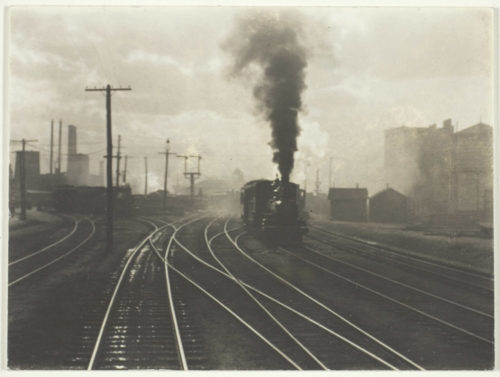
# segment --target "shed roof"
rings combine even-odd
[[[367,199],[368,195],[368,192],[366,188],[330,188],[329,192],[328,199],[332,200],[333,199]]]
[[[370,199],[379,198],[377,197],[388,195],[394,195],[406,198],[408,197],[392,188],[387,188],[383,190],[378,192],[372,196],[371,197]]]

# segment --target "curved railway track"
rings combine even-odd
[[[316,275],[325,284],[347,290],[353,298],[368,305],[372,302],[392,313],[397,313],[401,323],[408,323],[407,330],[411,337],[419,334],[419,343],[425,343],[425,337],[435,338],[443,352],[442,360],[449,358],[446,362],[452,366],[457,354],[464,353],[468,356],[456,359],[457,364],[469,362],[476,368],[488,368],[492,366],[493,334],[493,314],[473,306],[430,293],[426,291],[382,275],[371,270],[369,265],[361,267],[348,262],[346,258],[326,256],[310,247],[298,248],[291,250],[279,247],[277,257],[284,263],[303,266],[304,274]],[[437,351],[432,352],[432,348],[422,347],[426,368],[443,368],[439,364],[439,355]],[[417,345],[403,344],[399,346],[402,350],[411,347],[416,349]],[[421,358],[413,352],[412,356],[415,360]],[[343,310],[350,312],[350,307]]]
[[[41,248],[34,251],[23,252],[22,254],[26,254],[21,257],[19,257],[11,262],[9,262],[8,266],[11,266],[30,258],[49,249],[50,249],[61,243],[73,235],[77,231],[80,220],[78,220],[72,216],[67,216],[72,220],[73,224],[72,223],[72,228],[69,233],[60,238],[53,242]],[[10,255],[10,250],[9,253]]]
[[[238,267],[242,277],[248,270],[258,274],[248,278],[251,281],[260,283],[264,282],[263,291],[274,289],[281,283],[293,292],[293,299],[289,299],[294,309],[302,314],[307,313],[308,320],[318,323],[332,335],[336,337],[344,343],[348,344],[351,348],[329,354],[332,350],[321,350],[324,360],[336,363],[331,369],[380,369],[388,367],[395,370],[415,369],[424,370],[420,365],[360,327],[341,315],[326,303],[314,297],[299,287],[292,281],[276,273],[255,259],[239,246],[238,242],[243,232],[234,238],[230,236],[227,227],[229,220],[225,225],[224,233],[227,239],[233,246],[240,256],[239,260],[233,265]],[[322,343],[321,338],[326,334],[322,334],[311,339],[311,347],[317,347]],[[241,255],[249,262],[249,266],[253,265],[254,269],[241,267],[242,262]],[[341,354],[345,358],[344,362],[349,366],[338,365],[338,359]],[[362,354],[369,357],[371,363],[363,364]],[[290,292],[284,296],[290,298]],[[276,292],[274,296],[280,296]]]
[[[165,260],[169,268],[222,309],[247,330],[261,341],[261,346],[265,346],[272,350],[279,361],[277,365],[288,365],[280,369],[302,369],[299,364],[281,348],[286,348],[287,338],[275,333],[277,329],[269,328],[270,323],[264,314],[255,311],[253,307],[246,297],[242,297],[237,284],[231,278],[228,285],[228,279],[224,277],[224,274],[205,263],[187,246],[178,239],[181,226],[173,235],[172,240],[185,254],[181,256],[176,252],[175,263],[171,253],[169,258],[168,248]],[[302,353],[292,346],[293,350],[287,349],[291,353]],[[193,259],[199,263],[193,267]],[[184,257],[182,261],[180,257]]]
[[[30,277],[47,268],[78,250],[92,238],[96,232],[95,222],[92,219],[86,218],[76,222],[71,232],[55,242],[39,250],[32,252],[25,256],[9,263],[9,281],[8,286],[11,287],[24,281]]]
[[[209,237],[209,229],[215,220],[209,223],[205,229],[205,239],[208,249],[205,253],[193,252],[179,243],[181,248],[201,264],[225,278],[217,282],[216,286],[223,286],[225,290],[230,290],[232,301],[237,297],[246,296],[246,301],[255,305],[242,309],[226,298],[223,293],[212,287],[215,294],[230,303],[240,315],[247,316],[249,323],[258,318],[260,324],[265,323],[265,331],[261,331],[268,336],[266,344],[271,346],[277,354],[287,358],[291,365],[297,369],[337,369],[348,368],[357,369],[361,368],[408,369],[422,369],[416,364],[401,355],[396,355],[395,351],[387,351],[391,348],[378,346],[377,352],[384,357],[380,357],[372,352],[374,345],[370,345],[372,350],[347,338],[323,324],[324,321],[314,319],[314,315],[304,313],[310,312],[310,302],[305,303],[302,311],[295,309],[297,297],[291,297],[290,293],[282,288],[268,294],[263,290],[257,288],[248,283],[256,284],[260,281],[264,281],[267,289],[280,285],[275,281],[271,282],[263,274],[254,272],[253,279],[241,279],[230,271],[237,266],[248,271],[250,268],[239,260],[238,263],[228,265],[227,261],[223,262],[215,254],[212,244],[216,239],[224,235],[228,236],[227,223],[224,231],[216,232]],[[240,288],[239,294],[230,289],[231,285],[228,280]],[[234,245],[230,243],[224,248],[234,250]],[[276,340],[277,333],[282,333],[279,341]],[[220,250],[223,245],[218,244],[216,248]],[[289,305],[285,302],[293,301],[294,305]],[[262,314],[267,317],[264,323]],[[210,279],[214,281],[215,277],[211,275]],[[254,266],[250,269],[257,270]]]
[[[474,289],[493,292],[493,277],[487,274],[463,267],[438,261],[401,250],[395,250],[389,247],[372,242],[362,240],[352,237],[329,231],[316,226],[309,226],[313,231],[318,232],[314,235],[309,235],[308,238],[331,246],[361,255],[367,258],[383,259],[390,263],[406,269],[414,270],[440,280],[447,280],[452,283],[461,286],[467,286]],[[329,238],[322,238],[326,236]]]
[[[171,223],[159,218],[141,218],[136,220],[153,228],[135,247],[123,254],[116,254],[113,265],[121,259],[120,265],[111,276],[111,281],[98,302],[95,294],[89,296],[89,310],[74,351],[69,352],[74,367],[85,365],[87,369],[167,369],[192,370],[225,368],[229,365],[237,365],[244,369],[257,369],[259,365],[269,365],[274,369],[317,370],[364,369],[419,370],[451,367],[488,368],[493,346],[493,314],[488,305],[479,305],[483,296],[472,302],[429,289],[404,278],[407,274],[396,269],[395,276],[390,273],[398,264],[384,254],[375,262],[379,254],[359,246],[326,240],[307,241],[302,247],[268,247],[250,237],[235,221],[201,214],[195,214]],[[90,218],[75,222],[74,230],[57,241],[9,263],[9,286],[15,285],[81,248],[95,234],[95,224]],[[222,359],[242,356],[240,364],[229,364]],[[211,309],[202,311],[207,318],[200,319],[201,302]],[[463,359],[455,365],[450,361],[462,354]],[[210,352],[214,348],[226,350],[227,354]],[[378,263],[388,270],[378,270]],[[465,355],[472,355],[470,364]],[[223,334],[230,328],[233,334]],[[370,318],[371,310],[377,318]],[[420,275],[414,269],[415,279]]]

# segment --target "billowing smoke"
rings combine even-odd
[[[277,163],[283,180],[288,182],[294,163],[294,153],[297,149],[297,138],[300,132],[298,121],[298,113],[302,108],[301,94],[306,87],[305,83],[306,51],[300,40],[300,25],[296,19],[281,14],[274,16],[252,15],[241,20],[225,46],[233,55],[235,59],[233,74],[239,74],[249,70],[251,66],[256,64],[262,70],[259,79],[253,90],[254,97],[258,100],[258,107],[270,123],[272,130],[272,139],[270,143],[274,153],[273,161]]]

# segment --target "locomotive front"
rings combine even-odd
[[[253,181],[244,186],[242,193],[243,219],[247,225],[263,234],[266,238],[276,240],[280,242],[294,243],[301,242],[302,237],[307,231],[304,211],[305,199],[305,195],[304,191],[300,189],[298,185],[293,183],[277,179],[273,181],[265,180]]]

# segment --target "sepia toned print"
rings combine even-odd
[[[7,113],[10,137],[9,170],[7,290],[7,368],[25,370],[127,370],[491,370],[494,366],[493,220],[494,10],[486,8],[236,7],[9,7],[7,21]]]

